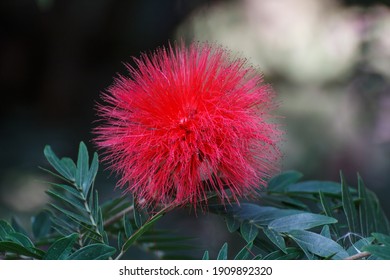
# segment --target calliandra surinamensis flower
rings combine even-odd
[[[233,57],[229,51],[211,44],[193,43],[188,47],[181,43],[158,49],[150,55],[143,54],[140,59],[134,59],[136,67],[127,65],[130,77],[120,76],[102,97],[107,105],[98,105],[98,110],[102,123],[95,130],[97,145],[104,150],[103,157],[110,168],[121,176],[118,185],[149,204],[188,203],[196,206],[210,191],[214,191],[222,201],[235,201],[244,196],[248,196],[266,184],[266,180],[276,171],[280,153],[278,148],[281,132],[276,124],[271,121],[271,112],[275,108],[274,93],[271,87],[263,83],[262,75],[251,66],[244,59]]]

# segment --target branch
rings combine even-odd
[[[134,205],[132,205],[128,207],[119,212],[115,215],[111,217],[104,222],[104,227],[106,227],[114,223],[122,218],[123,216],[124,215],[134,210]]]
[[[356,260],[361,259],[367,257],[368,257],[372,254],[366,251],[363,251],[363,252],[350,256],[344,259],[345,260]]]
[[[115,259],[116,260],[120,259],[126,251],[127,251],[131,244],[135,242],[144,232],[148,230],[150,226],[151,226],[168,212],[172,210],[180,204],[173,203],[169,205],[168,205],[159,211],[153,216],[144,224],[135,231],[124,243],[121,249],[121,251]]]
[[[124,209],[108,219],[104,222],[103,226],[106,227],[114,223],[122,218],[123,218],[124,215],[134,210],[134,204]],[[141,205],[145,203],[145,199],[141,199],[139,203]]]

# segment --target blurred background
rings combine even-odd
[[[390,205],[386,203],[390,195],[390,9],[389,1],[283,0],[243,0],[229,1],[195,0],[2,0],[0,4],[0,88],[1,92],[0,113],[0,218],[9,218],[12,214],[25,221],[42,208],[48,200],[43,191],[48,187],[43,181],[53,179],[37,167],[48,167],[43,155],[43,147],[49,143],[59,155],[75,158],[79,142],[84,140],[93,151],[91,128],[96,117],[94,107],[100,93],[110,85],[117,74],[127,74],[123,63],[140,54],[181,38],[188,42],[195,40],[217,43],[246,58],[264,74],[267,82],[272,84],[278,95],[280,120],[287,134],[282,147],[284,154],[281,170],[296,169],[304,174],[304,179],[339,180],[339,170],[343,171],[350,185],[356,185],[356,173],[360,173],[369,188],[375,191],[390,217]],[[171,216],[166,225],[171,225],[178,229],[189,229],[193,236],[207,235],[208,239],[199,241],[199,258],[205,249],[218,249],[231,235],[227,234],[223,221],[209,214],[202,217],[179,211]],[[97,183],[103,199],[114,195],[115,176],[109,176],[101,167]]]

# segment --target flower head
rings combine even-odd
[[[270,113],[274,107],[274,95],[270,86],[263,84],[262,76],[243,59],[231,57],[229,52],[217,46],[194,43],[187,47],[181,44],[159,49],[150,55],[142,55],[140,59],[135,59],[136,67],[128,66],[130,77],[119,77],[103,96],[108,105],[99,105],[99,111],[103,124],[95,129],[97,145],[105,150],[103,157],[113,170],[121,175],[118,185],[149,203],[190,203],[195,205],[206,197],[208,191],[215,191],[222,200],[236,199],[253,193],[257,189],[265,185],[265,180],[275,172],[280,153],[277,146],[280,134],[278,127],[270,121]]]

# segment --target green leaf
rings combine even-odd
[[[54,190],[55,189],[58,193],[59,192],[61,191],[71,195],[78,199],[82,200],[85,198],[83,197],[82,197],[80,193],[75,187],[64,184],[50,183],[50,184]]]
[[[209,252],[206,250],[203,255],[202,260],[209,260]]]
[[[138,207],[134,207],[133,211],[134,221],[137,227],[139,228],[144,224],[148,217],[147,218],[147,214],[144,210],[140,210],[136,208]]]
[[[97,174],[98,169],[99,165],[98,154],[95,152],[93,156],[93,158],[90,169],[89,169],[85,184],[85,192],[84,190],[85,195],[88,195],[89,190],[93,183]]]
[[[5,239],[8,235],[14,232],[16,232],[15,231],[8,222],[4,221],[5,220],[0,220],[0,241]]]
[[[353,244],[347,250],[347,251],[349,255],[353,255],[362,252],[363,250],[364,252],[363,247],[370,244],[374,241],[374,238],[373,237],[369,237],[367,238],[363,238]]]
[[[334,218],[333,212],[332,212],[330,204],[328,200],[322,192],[320,190],[319,194],[320,200],[324,213],[329,217]],[[340,236],[340,231],[338,222],[331,225],[331,227],[332,229],[337,236]]]
[[[92,244],[91,244],[80,249],[71,255],[70,255],[69,259],[72,260],[105,260],[112,256],[116,251],[117,250],[113,247],[109,246],[105,244],[98,243]]]
[[[68,163],[66,160],[62,161],[58,158],[49,145],[46,145],[44,149],[44,154],[49,163],[50,163],[55,170],[65,178],[69,180],[73,181],[74,178],[72,173],[69,169]]]
[[[74,224],[73,220],[69,221],[66,220],[57,216],[53,216],[52,221],[52,228],[58,233],[62,236],[66,236],[78,230],[77,228],[74,228]]]
[[[257,225],[262,226],[266,226],[271,221],[278,218],[295,214],[304,212],[298,210],[284,209],[280,209],[275,207],[265,206],[260,206],[255,204],[247,203],[241,203],[240,205],[234,204],[227,206],[223,206],[222,211],[218,211],[221,209],[216,209],[211,206],[210,207],[211,210],[217,210],[216,213],[221,213],[225,215],[229,215],[242,222],[243,221],[247,220]]]
[[[361,248],[365,251],[367,251],[373,255],[380,258],[380,259],[389,260],[390,260],[390,246],[372,245],[368,245]]]
[[[61,159],[60,162],[65,169],[67,170],[70,175],[68,179],[72,181],[73,182],[75,181],[76,167],[76,166],[73,160],[69,158],[65,157]]]
[[[75,243],[78,238],[78,234],[77,233],[73,233],[73,234],[67,236],[59,239],[50,246],[47,251],[44,257],[45,260],[63,260],[67,259],[70,254]]]
[[[330,204],[328,200],[325,196],[321,190],[319,193],[319,194],[321,205],[326,216],[330,217],[334,217],[332,212]]]
[[[286,245],[283,237],[276,231],[272,229],[268,228],[264,228],[263,231],[273,244],[274,244],[281,250],[286,254],[287,254],[286,247]]]
[[[320,234],[325,237],[330,239],[331,237],[330,229],[328,225],[324,225],[322,229]]]
[[[241,224],[240,231],[240,232],[242,236],[246,241],[247,243],[251,243],[256,237],[257,236],[259,231],[257,227],[251,223],[249,222],[244,222]]]
[[[250,242],[239,251],[235,257],[234,260],[247,260],[250,254],[251,250],[253,246],[253,242]]]
[[[22,227],[16,219],[17,218],[13,217],[11,219],[11,223],[12,227],[15,231],[23,234],[27,236],[28,236],[28,234],[26,230]],[[1,237],[0,238],[1,241]],[[1,236],[1,233],[0,235]]]
[[[235,218],[228,216],[226,216],[225,219],[226,224],[228,229],[230,233],[237,231],[240,226],[240,222],[235,219]]]
[[[280,205],[278,204],[286,205],[290,208],[297,208],[308,211],[310,210],[308,206],[304,203],[297,199],[289,197],[290,196],[284,196],[270,194],[262,197],[265,201],[269,201],[272,204]],[[313,200],[315,196],[309,195],[309,197],[305,197],[305,199],[309,199]],[[308,196],[305,193],[304,196]]]
[[[37,215],[33,217],[32,218],[32,231],[35,238],[41,238],[47,236],[51,230],[51,224],[52,226],[51,219],[51,213],[47,211],[42,211]]]
[[[104,222],[101,209],[100,207],[98,210],[97,227],[99,232],[102,236],[103,238],[103,242],[107,244],[108,244],[108,236],[105,230],[104,229]]]
[[[310,252],[321,257],[327,258],[331,257],[333,259],[343,259],[349,256],[347,252],[337,243],[331,239],[325,237],[319,234],[307,231],[301,230],[296,230],[288,232],[288,234],[298,245],[302,250]]]
[[[376,223],[377,231],[382,233],[389,234],[390,234],[390,225],[388,220],[383,210],[380,205],[379,201],[377,199],[376,210],[375,208],[376,215],[375,220],[377,221]]]
[[[340,173],[341,179],[342,201],[344,213],[345,213],[349,229],[350,232],[354,233],[358,233],[358,218],[354,202],[353,203],[352,195],[343,175],[341,171]]]
[[[21,233],[15,232],[8,234],[7,239],[8,241],[12,241],[21,245],[24,247],[34,247],[34,245],[30,239],[25,235]]]
[[[298,214],[292,215],[285,217],[283,217],[276,219],[269,223],[269,228],[279,232],[288,232],[292,230],[303,230],[308,229],[326,224],[337,223],[337,220],[333,218],[317,214],[307,213],[302,213]]]
[[[89,214],[93,217],[94,217],[94,213],[92,208],[93,208],[95,196],[97,193],[97,191],[93,191],[95,192],[90,192],[88,199],[86,198],[88,197],[85,197],[85,201],[89,200],[88,201],[87,204],[90,209],[91,213]]]
[[[70,205],[68,206],[74,207],[74,208],[82,213],[85,212],[85,207],[83,203],[78,199],[77,199],[73,196],[67,195],[66,193],[62,193],[57,191],[53,189],[48,189],[50,190],[46,190],[46,194],[50,195],[49,196],[62,202],[68,203]]]
[[[267,190],[269,192],[273,192],[282,190],[287,186],[296,182],[304,176],[300,172],[294,171],[287,171],[277,175],[269,180]]]
[[[371,203],[369,203],[369,197],[368,199],[366,188],[364,183],[362,179],[358,173],[358,192],[360,201],[359,206],[359,217],[361,229],[361,234],[364,236],[368,236],[373,230],[372,222],[375,218],[374,211],[373,211]]]
[[[228,254],[228,245],[229,244],[225,243],[224,244],[220,250],[217,257],[217,260],[227,260]]]
[[[258,236],[253,242],[255,247],[259,248],[260,250],[260,252],[258,252],[264,256],[271,252],[275,250],[275,246],[263,232],[264,231],[260,231]]]
[[[124,239],[123,232],[121,231],[119,231],[117,235],[117,242],[118,248],[121,248],[122,247],[124,243]]]
[[[36,248],[28,248],[24,247],[18,243],[17,243],[10,241],[1,241],[0,244],[0,252],[6,252],[13,253],[19,255],[30,257],[37,259],[41,259],[44,252]]]
[[[340,195],[341,190],[340,188],[340,184],[335,182],[323,181],[305,181],[307,182],[302,182],[290,185],[285,188],[285,193],[303,193],[318,194],[320,191],[325,194],[329,195],[333,195],[335,196]]]
[[[93,218],[97,221],[100,219],[99,214],[99,208],[100,210],[99,203],[98,192],[99,191],[95,190],[93,198],[92,203],[90,203],[90,206],[92,213],[91,213]]]
[[[75,180],[77,185],[82,188],[84,195],[87,196],[87,192],[86,191],[88,186],[87,185],[88,176],[89,168],[89,158],[88,151],[86,145],[82,142],[80,142],[78,155],[77,164],[76,176]]]
[[[286,252],[288,253],[285,253],[279,250],[272,252],[264,257],[263,259],[266,260],[292,260],[301,259],[299,258],[303,256],[302,251],[297,248],[286,248]]]
[[[90,225],[92,225],[90,220],[85,217],[70,211],[63,208],[54,204],[50,204],[52,207],[61,212],[75,221],[80,223],[84,223]]]
[[[94,243],[104,243],[105,241],[99,231],[98,233],[94,227],[90,227],[87,231],[83,237],[85,237],[83,242],[85,243],[83,244]],[[88,240],[89,239],[91,240]]]
[[[386,244],[384,245],[390,246],[390,236],[388,235],[387,235],[380,233],[372,233],[372,236],[381,243]]]
[[[130,219],[128,216],[128,215],[125,214],[123,217],[123,224],[125,232],[126,239],[127,238],[128,238],[132,235],[134,231],[131,224]]]

